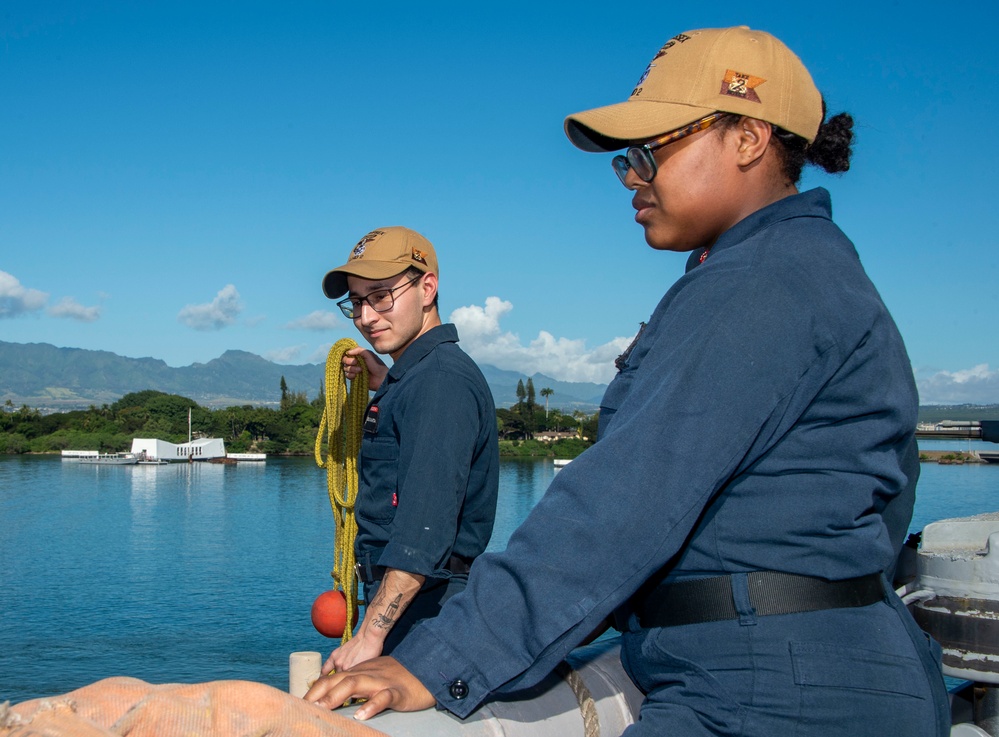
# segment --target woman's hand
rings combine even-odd
[[[305,694],[304,699],[330,709],[339,708],[351,699],[367,699],[354,714],[357,720],[366,720],[387,709],[402,711],[417,711],[435,706],[435,699],[422,683],[392,657],[380,657],[362,663],[349,670],[321,677]]]

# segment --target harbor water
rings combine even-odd
[[[286,689],[288,653],[300,650],[330,651],[337,642],[317,634],[310,622],[311,601],[332,584],[333,522],[323,471],[310,459],[270,459],[265,463],[106,467],[67,462],[51,456],[0,456],[0,704],[62,693],[109,676],[128,675],[155,683],[246,679]],[[940,518],[999,510],[999,466],[923,464],[912,531]],[[503,549],[511,533],[537,502],[557,472],[551,460],[503,460],[496,528],[490,549]],[[928,441],[923,448],[968,450],[969,441]],[[973,442],[971,448],[997,447]]]

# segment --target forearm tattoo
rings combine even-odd
[[[373,624],[376,628],[388,630],[392,628],[398,619],[399,609],[403,596],[400,592],[387,606],[384,612],[377,614]],[[381,598],[380,596],[375,598]]]

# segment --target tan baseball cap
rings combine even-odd
[[[331,270],[325,276],[322,283],[324,294],[332,300],[348,292],[347,276],[352,275],[367,279],[383,279],[397,275],[412,267],[424,272],[431,272],[439,276],[437,258],[433,246],[427,239],[415,231],[400,225],[376,229],[367,234],[352,248],[346,264]]]
[[[616,150],[679,128],[717,111],[727,112],[763,120],[813,142],[823,119],[822,99],[809,73],[798,57],[779,40],[768,33],[740,26],[731,28],[691,30],[674,36],[654,56],[627,101],[570,115],[565,119],[565,131],[571,142],[581,150],[599,152]]]

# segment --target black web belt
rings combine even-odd
[[[382,579],[385,574],[386,568],[378,565],[371,565],[365,562],[357,562],[355,568],[357,575],[359,581],[364,584],[369,584]],[[469,573],[473,560],[465,557],[452,554],[446,564],[446,569],[450,571],[452,575],[464,575]]]
[[[872,574],[856,578],[836,581],[772,571],[754,571],[747,574],[749,598],[757,616],[802,613],[829,609],[867,606],[883,599],[885,594],[880,574]],[[739,619],[734,603],[731,576],[726,575],[662,585],[652,590],[638,608],[639,621],[642,628],[665,627]]]

